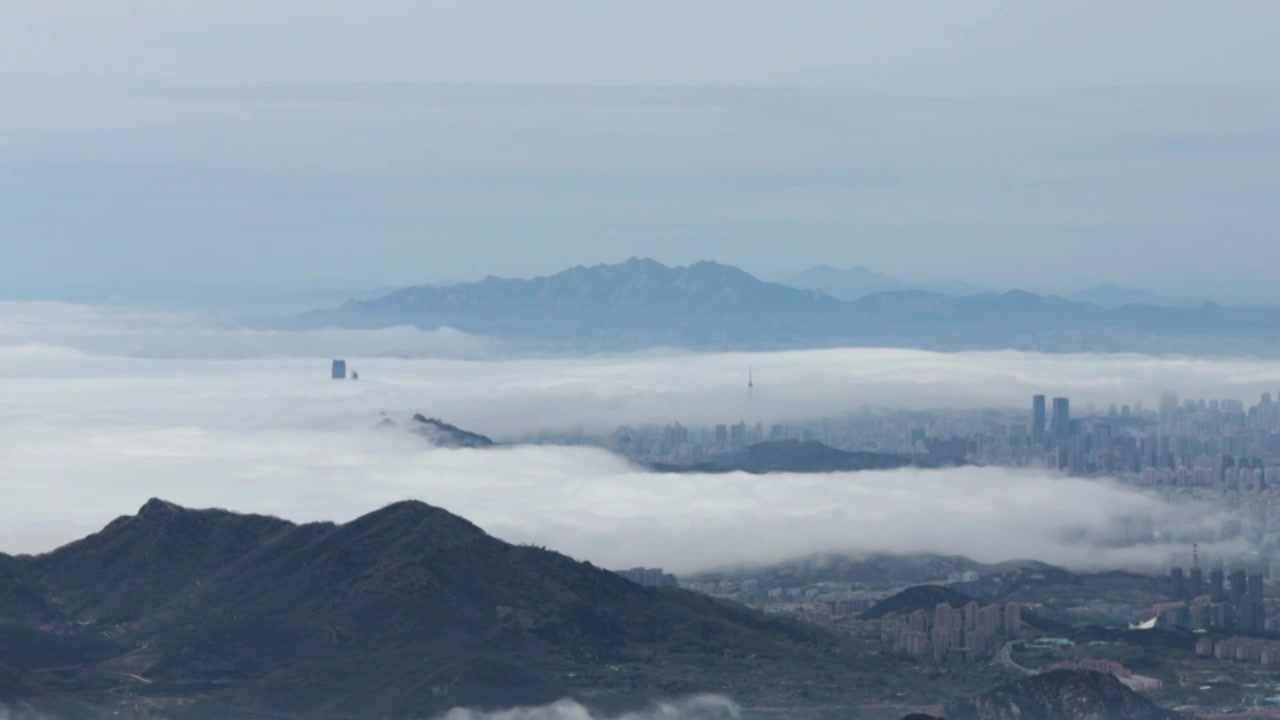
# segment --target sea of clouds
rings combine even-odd
[[[382,332],[272,333],[203,325],[200,320],[126,310],[52,305],[0,304],[0,552],[42,552],[88,533],[156,496],[190,506],[275,514],[296,521],[349,520],[395,500],[419,499],[463,515],[504,540],[541,544],[604,566],[658,565],[681,572],[830,551],[947,552],[993,561],[1028,557],[1078,567],[1136,566],[1164,561],[1167,547],[1113,547],[1103,541],[1123,517],[1154,517],[1164,526],[1220,523],[1222,516],[1200,507],[1174,505],[1115,484],[1038,471],[982,468],[798,475],[662,475],[646,471],[604,450],[586,447],[516,446],[490,450],[437,449],[407,432],[374,429],[382,411],[399,420],[419,411],[501,439],[537,430],[678,421],[688,424],[734,421],[746,413],[765,422],[810,418],[870,405],[925,408],[1025,406],[1032,392],[1070,395],[1077,404],[1128,399],[1150,402],[1167,387],[1214,397],[1248,397],[1280,387],[1280,364],[1261,361],[1082,355],[1053,356],[1011,352],[943,354],[910,350],[854,349],[746,354],[697,354],[663,351],[621,356],[515,358],[488,339],[399,329],[397,350],[375,357]],[[344,355],[363,376],[358,382],[328,380],[328,359]],[[748,406],[743,382],[746,368],[753,367],[758,385]]]

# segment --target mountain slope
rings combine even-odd
[[[1112,308],[1016,290],[958,297],[914,289],[874,293],[847,303],[822,293],[761,281],[739,269],[707,261],[680,268],[635,258],[620,264],[577,267],[550,276],[527,279],[487,278],[480,282],[441,287],[410,287],[373,300],[351,301],[338,308],[312,312],[294,319],[288,327],[380,327],[405,324],[431,329],[446,327],[555,350],[618,351],[668,345],[697,349],[766,349],[844,346],[899,346],[940,350],[1017,349],[1053,352],[1099,351],[1280,353],[1280,311],[1226,307],[1212,304],[1169,307],[1130,304]]]
[[[56,676],[58,697],[91,702],[117,712],[161,712],[171,717],[216,718],[263,714],[311,717],[426,717],[458,705],[503,706],[545,702],[572,694],[601,706],[635,704],[656,696],[703,692],[728,692],[746,701],[777,703],[888,696],[909,686],[914,670],[873,649],[804,625],[684,591],[641,587],[609,572],[544,549],[506,544],[448,512],[417,502],[399,502],[346,524],[295,524],[274,518],[186,508],[152,499],[134,516],[119,518],[102,531],[44,556],[14,559],[63,610],[62,631],[25,631],[37,650],[83,637],[90,645],[72,644],[52,665],[67,668]],[[27,693],[31,674],[12,683]]]
[[[1112,675],[1086,671],[1056,670],[1026,678],[948,707],[945,714],[946,720],[1014,720],[1020,718],[1033,718],[1037,720],[1176,720],[1184,716],[1161,708],[1125,686]]]
[[[935,458],[865,451],[844,451],[819,442],[790,439],[757,443],[737,452],[712,455],[693,465],[658,464],[653,468],[663,472],[694,472],[707,473],[740,471],[754,473],[783,472],[806,473],[896,469],[911,466],[938,467],[949,463]]]
[[[209,573],[294,528],[290,523],[274,518],[215,510],[196,512],[153,498],[135,516],[118,518],[101,531],[29,562],[29,572],[55,591],[59,604],[76,617],[105,622],[132,622],[183,608],[197,584]]]
[[[409,430],[426,438],[434,445],[439,447],[460,448],[479,448],[490,447],[495,444],[493,440],[483,435],[465,430],[435,418],[428,418],[420,414],[414,414]]]
[[[904,615],[920,610],[932,613],[938,605],[945,603],[954,608],[960,608],[977,599],[945,586],[929,584],[909,587],[879,602],[861,615],[861,619],[879,619],[890,613]]]
[[[878,273],[861,266],[844,269],[833,267],[829,265],[817,265],[785,280],[785,284],[793,287],[817,291],[841,300],[852,301],[868,295],[913,289],[905,283],[889,276]]]
[[[907,282],[859,266],[843,269],[825,265],[817,265],[788,278],[783,283],[793,287],[821,292],[834,298],[846,301],[853,301],[873,294],[911,291],[960,296],[979,294],[990,291],[963,281]]]
[[[1092,304],[1105,308],[1118,308],[1128,305],[1171,306],[1190,306],[1202,304],[1203,301],[1165,296],[1144,289],[1127,287],[1105,282],[1088,288],[1071,293],[1066,297],[1072,301]]]
[[[42,621],[52,617],[56,613],[48,601],[34,584],[22,563],[10,556],[0,553],[0,618],[7,618]]]
[[[301,319],[304,324],[367,327],[407,324],[429,327],[448,326],[469,332],[512,338],[551,340],[622,349],[668,344],[692,346],[778,344],[812,341],[841,319],[845,309],[840,302],[809,291],[763,282],[736,268],[706,261],[674,269],[651,260],[634,258],[621,264],[573,268],[550,276],[527,279],[487,278],[481,282],[442,287],[424,286],[408,288],[373,301],[351,301],[336,310],[308,314]]]

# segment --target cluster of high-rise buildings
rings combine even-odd
[[[1236,399],[1180,401],[1174,393],[1165,393],[1157,409],[1118,403],[1104,409],[1090,404],[1082,410],[1066,396],[1034,395],[1027,410],[943,410],[861,409],[836,417],[772,424],[738,422],[703,426],[668,425],[622,426],[607,434],[552,433],[520,440],[598,444],[639,460],[674,463],[695,462],[709,455],[738,451],[761,441],[794,439],[818,441],[840,449],[951,457],[991,465],[1049,467],[1073,474],[1123,476],[1148,484],[1223,485],[1253,493],[1267,487],[1268,469],[1280,466],[1280,405],[1269,392],[1251,407]]]
[[[1072,418],[1070,398],[1053,397],[1051,415],[1044,395],[1033,395],[1029,429],[1020,443],[1016,430],[1004,443],[987,441],[979,451],[987,455],[1004,453],[1006,461],[1040,464],[1078,474],[1141,474],[1152,480],[1192,482],[1229,482],[1249,487],[1265,487],[1267,459],[1280,457],[1280,404],[1273,401],[1270,394],[1263,394],[1258,404],[1248,408],[1239,400],[1188,400],[1180,404],[1173,393],[1164,394],[1159,411],[1112,405],[1106,413],[1094,412],[1080,418]]]
[[[1260,573],[1247,573],[1243,570],[1232,571],[1229,575],[1221,568],[1212,568],[1206,576],[1196,562],[1187,572],[1181,567],[1172,568],[1169,575],[1169,595],[1177,600],[1157,605],[1153,608],[1159,624],[1199,629],[1234,630],[1259,633],[1274,628],[1277,619],[1269,618],[1264,596],[1264,576]]]
[[[1015,603],[980,605],[975,601],[958,608],[945,603],[938,604],[932,613],[920,609],[908,614],[889,613],[878,619],[856,621],[855,632],[865,637],[877,637],[897,651],[914,657],[929,658],[936,662],[955,661],[970,662],[988,655],[1004,642],[1021,639],[1023,626],[1020,605]]]
[[[1211,532],[1205,528],[1133,526],[1114,539],[1118,545],[1149,542],[1208,543],[1249,533],[1250,544],[1267,552],[1262,562],[1280,558],[1269,549],[1280,549],[1280,403],[1268,392],[1251,405],[1236,399],[1179,399],[1175,393],[1165,393],[1154,408],[1139,403],[1099,406],[1049,394],[1035,394],[1024,409],[921,410],[865,408],[839,416],[770,425],[739,423],[706,426],[662,425],[621,427],[610,433],[544,433],[521,441],[597,444],[644,462],[691,464],[719,454],[739,451],[757,442],[772,440],[815,440],[845,451],[861,450],[968,461],[987,466],[1048,468],[1074,475],[1106,477],[1154,491],[1174,501],[1202,501],[1227,509],[1231,520]]]
[[[1195,649],[1196,656],[1228,661],[1254,663],[1265,665],[1280,665],[1280,643],[1264,640],[1254,637],[1233,637],[1217,640],[1207,637],[1198,639]]]
[[[639,567],[626,570],[613,571],[618,575],[637,584],[649,587],[678,587],[678,581],[675,575],[666,573],[660,568],[650,568]]]

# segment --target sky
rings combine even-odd
[[[475,338],[423,334],[379,340],[372,330],[369,344],[394,341],[396,357],[349,358],[363,377],[358,383],[328,380],[328,355],[316,355],[321,343],[365,340],[199,326],[183,317],[76,306],[0,304],[0,457],[6,458],[0,491],[0,553],[43,552],[88,534],[156,497],[191,507],[216,507],[275,515],[296,521],[348,521],[392,502],[414,498],[460,514],[502,540],[540,544],[605,567],[660,566],[680,573],[833,552],[930,552],[962,554],[987,562],[1032,558],[1076,568],[1152,568],[1168,560],[1170,546],[1111,548],[1104,543],[1124,517],[1151,517],[1163,528],[1219,528],[1225,516],[1213,509],[1162,500],[1110,482],[1061,476],[1047,471],[976,467],[828,474],[654,474],[600,448],[517,445],[488,450],[437,449],[404,429],[375,429],[384,414],[403,423],[416,411],[500,438],[547,428],[609,429],[618,424],[730,422],[753,411],[765,424],[885,403],[900,407],[1026,407],[1032,391],[1061,392],[1079,401],[1174,388],[1243,399],[1280,386],[1280,365],[1258,361],[865,350],[703,355],[651,353],[568,359],[513,358]],[[755,405],[745,404],[738,370],[750,362],[757,370]],[[1201,547],[1216,554],[1242,547]]]
[[[1274,38],[1280,6],[1267,1],[863,3],[849,0],[595,2],[313,1],[61,0],[7,6],[0,43],[0,294],[8,298],[244,301],[305,294],[321,306],[349,294],[414,283],[542,274],[570,266],[646,256],[677,264],[715,258],[773,280],[817,263],[861,265],[910,279],[958,277],[984,285],[1062,292],[1107,279],[1167,293],[1245,302],[1280,302],[1271,274],[1278,262],[1280,95]]]

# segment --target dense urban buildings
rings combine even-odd
[[[615,573],[634,583],[648,587],[674,587],[678,585],[676,575],[665,573],[659,568],[647,568],[639,567],[626,570],[615,571]]]
[[[682,424],[619,427],[610,433],[550,432],[516,439],[532,442],[599,444],[640,462],[692,465],[772,441],[812,441],[845,451],[871,451],[898,455],[910,462],[944,459],[981,465],[1035,468],[1077,476],[1105,478],[1158,494],[1172,503],[1196,503],[1224,511],[1224,521],[1211,528],[1156,523],[1151,517],[1118,521],[1111,543],[1129,545],[1158,541],[1189,548],[1193,542],[1203,544],[1199,563],[1192,562],[1190,554],[1169,558],[1163,570],[1178,588],[1174,596],[1195,606],[1194,598],[1206,598],[1213,614],[1212,605],[1229,604],[1233,624],[1238,616],[1254,624],[1246,609],[1248,574],[1280,580],[1280,483],[1273,482],[1280,471],[1280,404],[1267,392],[1251,405],[1236,399],[1184,399],[1167,391],[1154,408],[1122,400],[1103,406],[1073,403],[1069,397],[1035,394],[1025,409],[919,410],[864,408],[838,416],[779,423],[740,419],[708,427]],[[1223,565],[1236,558],[1208,558],[1203,547],[1230,538],[1244,539],[1255,552],[1247,561],[1249,568]],[[767,408],[755,408],[758,415],[767,416]]]
[[[1197,629],[1234,630],[1255,633],[1280,630],[1280,616],[1269,616],[1265,601],[1264,578],[1262,573],[1247,574],[1242,569],[1231,572],[1230,593],[1225,584],[1225,572],[1221,567],[1211,570],[1208,588],[1201,586],[1197,579],[1201,577],[1200,567],[1196,566],[1191,569],[1192,583],[1184,583],[1183,567],[1173,567],[1169,576],[1169,594],[1178,600],[1154,606],[1153,612],[1159,625]]]
[[[708,427],[687,426],[676,421],[664,426],[620,426],[610,433],[574,432],[545,432],[517,439],[524,441],[599,444],[641,461],[694,462],[712,455],[739,451],[759,442],[783,440],[815,440],[842,450],[864,450],[921,456],[943,454],[980,464],[1057,469],[1074,475],[1105,475],[1131,479],[1145,485],[1224,486],[1246,492],[1265,489],[1268,468],[1280,467],[1280,405],[1268,392],[1252,407],[1234,399],[1178,401],[1167,393],[1157,411],[1138,403],[1085,408],[1079,415],[1068,397],[1053,397],[1051,415],[1046,415],[1046,396],[1034,395],[1028,413],[1014,410],[945,410],[931,411],[867,409],[802,422],[770,423],[741,419]]]

